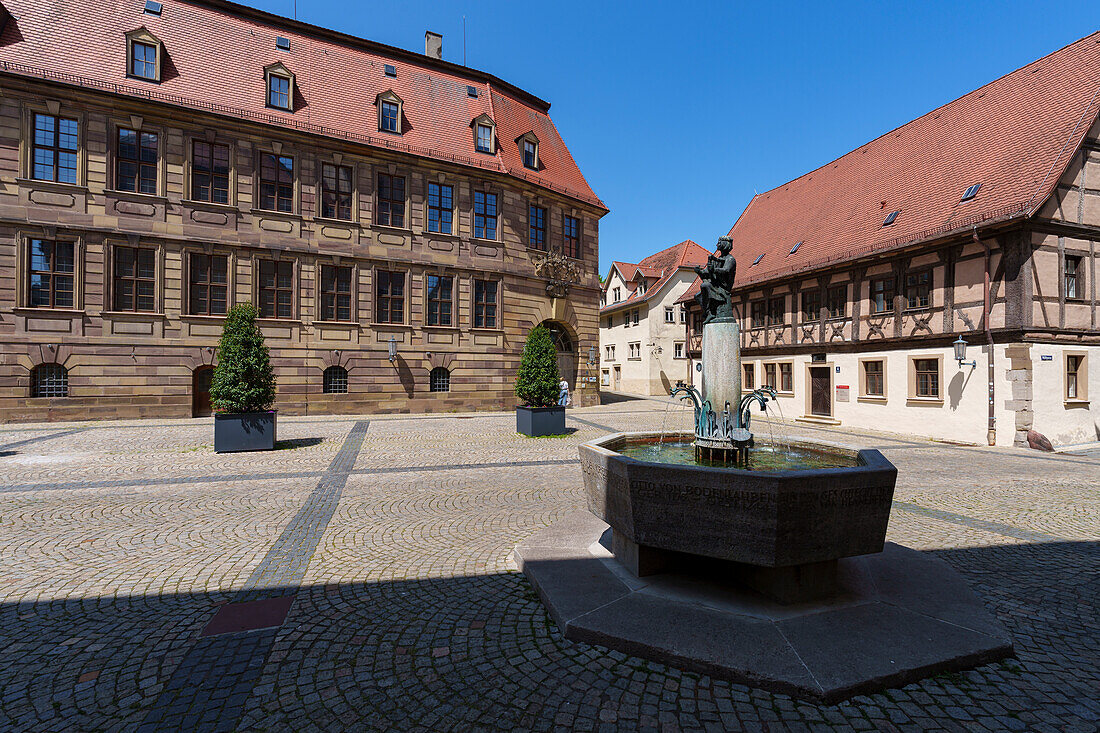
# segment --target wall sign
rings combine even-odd
[[[1041,361],[1051,361],[1053,360],[1053,356],[1048,354],[1044,354],[1042,355],[1041,356]]]
[[[848,385],[837,385],[835,390],[836,392],[836,402],[849,402],[850,389]]]
[[[836,366],[835,369],[835,373],[837,373],[839,374],[841,370],[840,366]]]

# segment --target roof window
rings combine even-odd
[[[158,2],[155,0],[146,0],[143,10],[143,13],[157,16],[160,16],[162,12],[162,3]]]
[[[883,226],[888,226],[893,224],[897,217],[900,213],[900,210],[897,210],[890,213],[883,222]]]
[[[795,254],[803,243],[803,241],[799,241],[794,244],[789,253],[789,255]]]
[[[961,200],[963,202],[973,199],[976,195],[982,184],[978,183],[967,188],[962,197]]]
[[[760,263],[764,256],[764,254],[762,253],[756,257],[751,266],[755,266]]]
[[[386,64],[384,66],[384,72],[385,76],[390,77],[396,78],[396,68],[394,65]]]
[[[478,91],[476,87],[472,86],[467,86],[467,93],[468,97],[474,98],[478,98]]]
[[[281,50],[290,50],[290,42],[288,38],[277,36],[276,39],[276,47]]]

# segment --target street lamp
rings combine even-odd
[[[397,357],[397,345],[395,337],[391,336],[388,346],[388,358],[391,363],[395,362]]]
[[[967,344],[960,334],[957,340],[953,342],[954,352],[954,356],[958,363],[959,367],[968,366],[975,368],[977,367],[976,360],[967,362],[965,360]]]

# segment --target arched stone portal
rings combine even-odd
[[[558,370],[561,375],[569,384],[571,390],[575,390],[577,386],[577,341],[570,331],[567,325],[558,321],[547,320],[539,324],[546,327],[550,332],[557,355]]]

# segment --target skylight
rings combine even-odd
[[[973,185],[966,189],[961,199],[964,202],[973,199],[976,195],[982,184],[978,183]]]
[[[897,217],[900,213],[900,210],[898,210],[890,213],[883,222],[883,226],[888,226],[894,223]]]
[[[158,2],[155,0],[146,0],[143,11],[146,14],[160,16],[162,12],[162,3]]]
[[[276,38],[276,48],[283,50],[290,50],[290,40],[284,37],[278,36]]]
[[[467,93],[468,97],[474,98],[478,98],[478,91],[476,87],[472,86],[467,86]]]
[[[753,262],[751,266],[756,266],[763,259],[764,255],[763,253],[759,255],[758,255],[756,259]]]
[[[396,77],[396,68],[394,65],[386,64],[384,67],[384,72],[385,76],[390,77]]]
[[[795,254],[803,243],[803,241],[799,241],[794,244],[789,253],[789,255]]]

